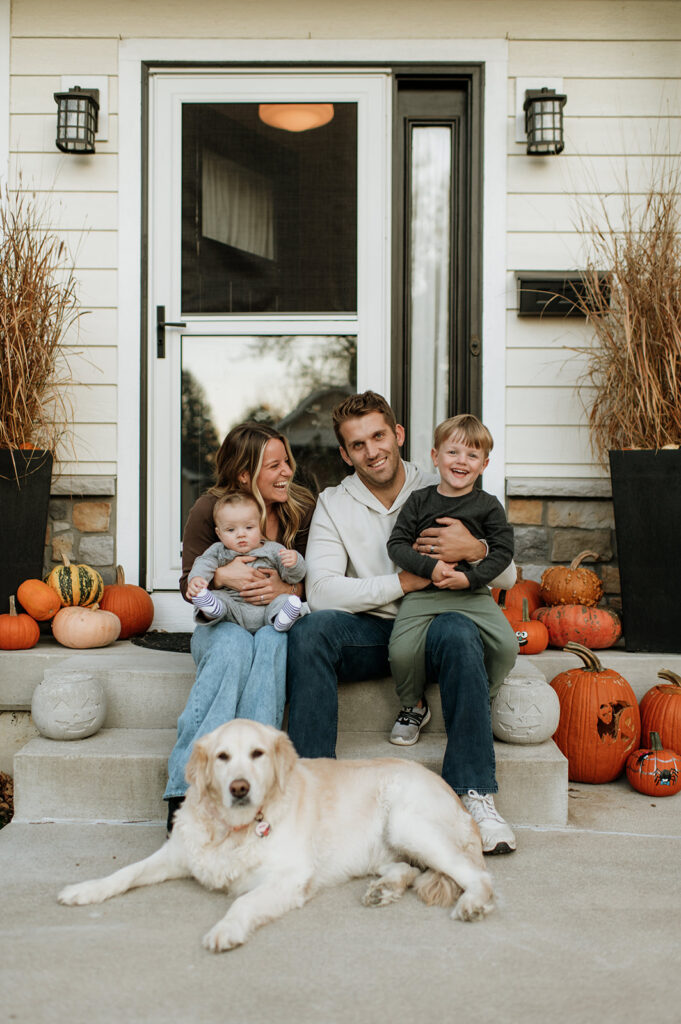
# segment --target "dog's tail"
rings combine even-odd
[[[448,875],[428,869],[417,877],[413,885],[418,896],[426,905],[448,907],[456,903],[462,891],[461,887]]]

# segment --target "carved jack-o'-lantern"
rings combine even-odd
[[[84,738],[97,732],[103,724],[106,716],[106,698],[101,684],[87,672],[67,672],[56,670],[51,674],[47,672],[42,682],[35,689],[32,700],[32,716],[36,727],[43,736],[57,740],[71,740]]]
[[[493,732],[498,739],[515,744],[533,744],[543,742],[551,737],[557,728],[560,715],[560,705],[556,693],[548,684],[545,677],[538,669],[513,668],[492,700],[491,711]]]

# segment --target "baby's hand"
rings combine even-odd
[[[288,549],[280,552],[280,559],[282,564],[287,568],[292,568],[296,565],[298,558],[298,553],[294,550]]]
[[[199,592],[208,587],[208,582],[204,579],[200,577],[193,577],[190,581],[187,587],[187,595],[192,598],[197,596]]]

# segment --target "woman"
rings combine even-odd
[[[225,621],[210,625],[197,624],[191,639],[191,652],[197,667],[196,679],[178,724],[178,738],[169,760],[169,778],[164,797],[168,802],[168,831],[186,790],[185,766],[195,740],[233,717],[249,718],[280,728],[285,704],[287,635],[267,626],[252,634],[233,623]],[[185,598],[189,573],[195,558],[215,541],[213,509],[216,499],[228,491],[241,490],[253,494],[260,509],[262,536],[304,553],[315,499],[309,490],[293,482],[295,464],[287,438],[265,424],[246,422],[229,431],[216,456],[216,485],[198,499],[190,511],[184,531],[180,589]],[[254,556],[241,556],[216,571],[212,586],[237,590],[249,604],[267,604],[281,593],[295,593],[302,597],[303,584],[285,584],[275,570],[251,568]]]

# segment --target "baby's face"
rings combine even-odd
[[[253,502],[231,506],[223,506],[218,513],[216,523],[216,532],[219,539],[227,549],[244,553],[260,546],[261,537],[258,508]]]

